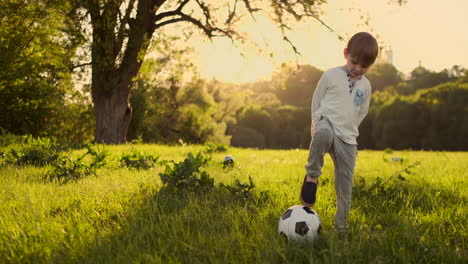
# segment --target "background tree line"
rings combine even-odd
[[[169,144],[180,142],[195,143],[215,142],[243,147],[274,148],[307,148],[310,140],[310,104],[313,93],[322,71],[310,65],[283,64],[269,79],[252,83],[236,84],[204,79],[196,75],[196,66],[190,64],[190,50],[186,48],[176,49],[177,38],[164,35],[162,31],[151,42],[146,54],[156,53],[144,60],[133,82],[129,98],[133,111],[126,139]],[[71,142],[83,143],[92,141],[95,136],[95,116],[91,84],[80,87],[75,86],[76,79],[86,75],[86,67],[80,64],[87,55],[84,46],[87,36],[83,31],[83,14],[73,1],[31,1],[5,0],[0,3],[0,107],[0,127],[3,133],[26,134],[55,137]],[[407,79],[392,65],[380,63],[373,66],[366,76],[373,84],[373,95],[370,111],[360,128],[361,134],[358,139],[360,148],[379,149],[389,148],[403,149],[468,150],[468,141],[464,138],[468,133],[468,111],[466,102],[468,98],[468,72],[459,65],[439,72],[434,72],[421,66],[414,69]],[[187,80],[186,73],[193,73],[191,79]]]
[[[205,80],[197,78],[185,85],[173,82],[167,87],[159,86],[149,87],[144,78],[139,79],[139,84],[146,88],[133,90],[132,105],[147,106],[135,110],[135,114],[143,118],[131,120],[130,134],[132,139],[139,138],[148,142],[175,142],[181,138],[184,142],[201,143],[209,141],[244,147],[271,148],[307,148],[310,140],[310,104],[315,87],[323,72],[310,65],[285,64],[268,80],[242,84],[225,83],[215,80]],[[468,150],[468,141],[464,138],[468,133],[468,78],[465,70],[458,66],[439,72],[430,71],[421,66],[414,69],[406,81],[401,74],[392,64],[378,63],[372,67],[367,75],[373,86],[373,93],[370,111],[360,128],[359,147],[369,149],[383,149],[387,148],[402,149],[462,150]],[[159,101],[157,105],[151,103],[154,96],[165,99]],[[144,99],[144,103],[135,101]]]

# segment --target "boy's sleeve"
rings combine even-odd
[[[318,120],[320,117],[313,115],[316,113],[320,106],[322,100],[325,95],[328,85],[328,78],[325,72],[321,77],[314,92],[312,100],[311,111],[312,123],[314,123],[314,120]]]
[[[370,104],[371,92],[371,88],[369,87],[368,91],[368,95],[367,97],[360,107],[358,114],[358,126],[359,126],[367,114],[369,109]]]

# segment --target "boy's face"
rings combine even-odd
[[[364,67],[360,64],[358,60],[349,53],[347,48],[345,48],[344,51],[344,56],[347,61],[346,65],[345,66],[352,76],[352,78],[358,78],[366,73],[370,66]]]

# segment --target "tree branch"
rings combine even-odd
[[[301,53],[297,50],[296,46],[292,43],[286,35],[284,35],[283,38],[283,40],[290,44],[290,45],[295,53],[297,55],[301,56]]]
[[[211,18],[212,19],[210,11],[208,7],[203,3],[199,1],[201,0],[195,0],[203,12],[205,20],[205,23],[207,27],[211,27],[209,22],[210,22]]]
[[[119,78],[122,83],[132,83],[132,78],[138,73],[155,29],[155,13],[159,7],[157,4],[165,1],[143,0],[138,1],[136,18],[131,21],[130,26],[130,33],[128,37],[128,42],[122,60],[118,69]],[[124,89],[124,92],[128,92],[129,87],[122,87],[120,88]]]
[[[125,36],[124,37],[125,27],[128,24],[131,12],[132,12],[134,6],[135,0],[130,0],[128,5],[124,16],[120,21],[120,26],[118,32],[118,34],[116,40],[117,44],[116,42],[114,53],[118,52],[117,53],[121,50]]]
[[[93,63],[91,62],[88,62],[84,63],[76,65],[72,65],[70,68],[70,72],[71,72],[77,68],[79,68],[93,65]]]
[[[191,1],[189,0],[184,0],[179,6],[178,8],[172,11],[169,11],[158,14],[155,18],[155,22],[156,22],[164,18],[178,15],[178,14],[182,13],[182,10],[185,5],[189,2]]]
[[[157,29],[166,25],[179,22],[184,21],[186,21],[186,19],[182,18],[177,18],[173,19],[167,20],[155,25],[156,29]]]
[[[339,40],[343,41],[345,39],[340,35],[332,28],[317,16],[312,16],[312,17],[324,26],[330,30],[330,32],[332,32],[336,34],[338,36]]]
[[[237,35],[235,31],[233,30],[227,30],[216,27],[212,27],[209,25],[205,25],[200,21],[186,14],[182,13],[181,13],[177,15],[181,17],[177,18],[176,18],[164,21],[158,24],[156,24],[156,28],[159,28],[166,25],[178,22],[188,22],[194,25],[198,28],[202,30],[210,39],[213,37],[226,36],[230,38],[231,39],[233,39],[234,35]],[[213,32],[217,32],[221,33],[221,35],[217,35]]]
[[[180,13],[177,15],[181,17],[165,21],[158,24],[156,24],[156,28],[160,28],[161,27],[169,24],[183,21],[192,23],[194,25],[200,29],[203,30],[206,35],[210,38],[212,37],[212,35],[213,29],[209,28],[202,24],[202,22],[190,16],[183,13]]]
[[[246,7],[249,12],[250,13],[252,14],[256,12],[261,11],[261,9],[257,8],[252,8],[250,4],[250,0],[243,0],[244,3]]]
[[[225,24],[231,24],[231,22],[235,16],[236,12],[237,4],[238,0],[235,0],[233,9],[231,12],[230,7],[229,3],[228,5],[228,15],[229,13],[227,20],[226,18]]]
[[[163,21],[159,23],[155,24],[155,28],[157,29],[167,25],[179,22],[188,22],[194,25],[198,28],[202,30],[209,38],[220,36],[228,36],[232,41],[235,35],[239,35],[233,30],[229,29],[223,29],[219,27],[214,27],[211,23],[212,19],[209,7],[205,4],[199,0],[195,0],[198,5],[203,12],[203,17],[205,20],[205,24],[201,20],[193,17],[182,12],[183,7],[191,0],[184,0],[178,8],[172,11],[164,12],[160,14],[156,15],[156,22],[164,18],[173,17],[173,18]],[[233,11],[230,11],[228,19],[226,24],[230,24],[235,16],[236,5],[238,0],[235,0],[235,7]],[[220,33],[220,35],[214,34],[216,32]]]
[[[73,70],[77,68],[88,66],[91,66],[92,64],[92,62],[86,62],[88,63],[78,64],[80,65],[75,65],[71,67],[71,70]]]
[[[83,2],[83,4],[84,8],[88,11],[90,15],[95,17],[99,16],[99,3],[98,5],[97,1],[91,0],[87,0]]]

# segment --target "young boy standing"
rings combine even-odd
[[[324,72],[315,90],[312,101],[312,113],[311,140],[307,165],[305,166],[306,174],[301,190],[300,198],[303,205],[311,207],[315,204],[318,179],[321,174],[324,163],[324,154],[329,153],[334,163],[335,187],[337,202],[337,208],[335,218],[335,229],[339,232],[346,232],[348,228],[347,219],[351,204],[352,182],[357,152],[357,145],[358,127],[368,112],[371,93],[371,85],[367,78],[363,76],[375,61],[378,54],[378,45],[376,39],[370,34],[363,31],[354,35],[349,41],[344,51],[346,62],[344,66],[332,68]]]

